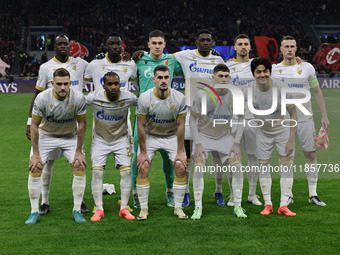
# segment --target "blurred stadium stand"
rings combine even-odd
[[[90,45],[95,49],[96,53],[105,51],[105,43],[107,34],[114,31],[121,33],[128,52],[143,49],[147,50],[146,44],[150,30],[159,29],[166,33],[167,46],[195,45],[195,34],[199,29],[208,28],[214,33],[215,45],[233,45],[233,38],[240,33],[247,33],[252,40],[252,47],[251,58],[257,55],[255,44],[253,40],[254,36],[266,36],[277,39],[278,44],[284,35],[290,34],[296,38],[299,47],[297,55],[309,62],[313,63],[320,76],[340,76],[338,71],[329,70],[313,62],[313,57],[321,43],[340,43],[340,20],[339,11],[334,2],[330,0],[272,1],[261,2],[244,0],[232,1],[204,1],[196,0],[152,1],[148,0],[140,1],[134,0],[118,1],[62,0],[58,1],[28,0],[13,0],[1,5],[0,14],[1,27],[0,34],[0,58],[12,67],[6,70],[6,75],[0,75],[2,79],[31,79],[36,77],[40,64],[54,56],[53,45],[56,35],[61,32],[67,34],[71,40]],[[278,62],[283,58],[279,55]]]

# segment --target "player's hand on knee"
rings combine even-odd
[[[183,151],[184,152],[177,153],[173,163],[174,167],[176,163],[178,163],[177,161],[181,162],[183,165],[185,169],[187,166],[187,158],[185,152]]]
[[[85,171],[86,165],[82,164],[79,160],[76,160],[72,162],[72,167],[74,172],[81,172]]]
[[[207,157],[206,151],[203,148],[202,144],[196,144],[195,149],[193,156],[193,157],[195,161],[199,159],[206,159]]]
[[[85,171],[85,169],[87,165],[86,159],[84,154],[81,152],[76,152],[74,158],[73,162],[72,163],[72,167],[74,170],[75,171]]]
[[[137,168],[138,170],[141,169],[145,162],[147,162],[150,166],[151,164],[151,163],[150,159],[146,153],[140,153],[137,157]]]
[[[29,169],[31,172],[32,173],[41,173],[43,169],[44,165],[40,157],[41,156],[33,155],[30,160],[29,165]]]

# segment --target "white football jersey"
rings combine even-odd
[[[35,118],[41,119],[41,123],[39,127],[40,134],[49,135],[49,136],[66,137],[73,136],[76,134],[77,126],[77,118],[82,118],[86,117],[86,105],[84,95],[71,87],[68,97],[65,100],[61,101],[57,99],[54,88],[50,88],[38,94],[35,100],[32,112],[32,117]]]
[[[246,86],[250,83],[255,81],[255,80],[251,71],[251,67],[250,67],[252,59],[247,62],[238,62],[235,58],[231,61],[229,61],[225,63],[228,67],[230,70],[231,81],[233,85],[234,85],[241,88]],[[251,113],[246,104],[245,109],[245,119],[251,119],[255,116]]]
[[[208,56],[204,57],[199,53],[197,49],[195,50],[187,50],[176,52],[174,55],[176,59],[180,64],[182,68],[185,78],[185,93],[187,105],[191,105],[198,91],[195,87],[196,82],[202,82],[212,86],[213,82],[212,77],[214,68],[217,64],[224,63],[223,59],[219,56],[212,55],[211,52]]]
[[[296,64],[289,66],[284,64],[284,62],[272,66],[272,79],[278,79],[284,83],[284,84],[290,88],[302,88],[310,91],[311,86],[312,87],[320,86],[319,85],[314,67],[310,63],[304,62],[300,64]],[[308,120],[309,118],[313,118],[313,116],[309,116],[305,115],[297,108],[298,120],[299,122]],[[306,109],[312,114],[312,106],[311,100],[303,104]],[[303,94],[293,93],[294,98],[303,98],[306,96]]]
[[[87,68],[84,76],[86,80],[92,79],[96,90],[102,90],[104,82],[103,81],[104,75],[109,72],[114,72],[118,74],[120,78],[121,87],[121,91],[129,91],[128,83],[129,79],[137,79],[137,67],[134,61],[120,61],[116,63],[110,62],[107,53],[105,58],[98,60],[94,60],[90,62]]]
[[[224,94],[219,94],[221,101],[221,103],[218,98],[214,93],[214,92],[207,88],[213,96],[214,100],[204,91],[199,91],[196,97],[190,110],[193,116],[198,116],[198,120],[197,124],[199,133],[200,133],[209,138],[216,140],[226,136],[230,135],[231,131],[230,125],[230,121],[233,115],[233,99],[231,94],[229,91]],[[202,98],[206,97],[207,103],[207,112],[205,115],[201,115],[202,105]],[[213,126],[216,119],[229,121],[226,124]],[[216,90],[219,91],[219,89]]]
[[[70,79],[72,82],[72,88],[73,88],[80,92],[83,92],[83,78],[85,70],[88,64],[88,62],[80,58],[76,58],[70,57],[66,63],[61,62],[54,57],[52,59],[45,63],[40,66],[38,78],[36,85],[36,89],[42,91],[52,87],[53,73],[56,69],[60,68],[64,68],[68,70],[70,74]]]
[[[163,99],[158,98],[155,92],[155,88],[152,88],[141,94],[138,101],[137,117],[146,118],[147,120],[146,129],[146,133],[155,136],[161,136],[163,137],[175,135],[177,132],[177,117],[186,117],[186,109],[185,98],[183,94],[173,89],[169,88],[170,90],[167,98]]]
[[[107,98],[105,90],[102,89],[97,91],[89,93],[85,98],[86,99],[86,103],[92,107],[94,120],[93,135],[106,143],[110,143],[114,141],[123,136],[127,136],[128,132],[128,128],[127,124],[128,118],[128,109],[132,106],[137,106],[137,97],[132,93],[128,91],[121,91],[117,100],[115,101],[111,101]]]
[[[277,98],[277,104],[274,109],[275,109],[273,113],[266,115],[259,115],[254,113],[254,117],[259,120],[258,124],[263,132],[267,134],[274,135],[282,133],[286,128],[289,128],[289,123],[285,123],[284,122],[285,126],[282,125],[282,121],[288,118],[288,111],[286,115],[281,115],[281,89],[284,85],[281,83],[275,82],[271,82],[270,88],[266,91],[262,91],[259,87],[255,80],[255,82],[248,84],[247,87],[251,88],[252,94],[252,102],[253,107],[257,110],[268,110],[272,108],[273,102],[273,98],[274,92],[273,88],[276,88]],[[249,94],[248,88],[244,90],[246,100],[248,97],[248,92]],[[292,98],[293,95],[287,94],[287,98]],[[293,107],[296,105],[289,105],[287,107]],[[250,125],[254,126],[257,124],[253,123]]]

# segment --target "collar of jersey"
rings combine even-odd
[[[54,55],[53,60],[58,63],[63,63],[61,62],[60,62]],[[66,63],[70,61],[71,60],[69,56],[68,59],[66,62]]]
[[[160,61],[164,60],[166,58],[166,54],[163,53],[161,58],[156,60],[157,59],[152,58],[149,52],[144,54],[143,53],[142,59],[144,55],[146,59],[147,57],[147,60]]]
[[[108,52],[106,55],[106,60],[110,63],[114,63],[112,62],[111,61],[108,57]],[[121,63],[123,58],[121,54],[120,56],[121,57],[120,61],[116,62],[117,63]]]
[[[157,94],[156,93],[156,88],[154,88],[153,91],[154,96],[158,99],[163,100],[167,99],[170,95],[171,91],[169,87],[168,89],[169,93],[168,94],[166,97],[166,98],[163,99],[159,98]]]
[[[284,60],[283,59],[282,64],[285,66],[290,66],[286,64],[285,64]],[[297,64],[296,59],[294,63],[292,66]]]
[[[198,49],[197,48],[196,51],[197,55],[204,57],[199,53]],[[212,54],[211,53],[210,51],[208,56],[204,56],[206,57],[208,57]]]
[[[249,61],[243,62],[239,61],[235,58],[233,58],[233,61],[239,63],[246,63],[250,61],[250,59],[247,60]]]
[[[104,95],[106,99],[110,102],[115,102],[119,100],[120,96],[120,92],[119,91],[118,96],[116,100],[114,101],[110,101],[108,97],[107,98],[107,94],[105,90],[104,93]]]
[[[70,90],[69,92],[65,98],[64,100],[57,99],[59,98],[57,96],[55,90],[53,87],[53,95],[56,100],[60,101],[64,101],[69,97],[70,93]]]
[[[258,89],[262,92],[266,92],[270,90],[271,90],[272,86],[272,82],[273,83],[271,78],[268,79],[270,79],[270,83],[269,87],[267,91],[262,91],[261,88],[260,88],[258,83],[256,81],[256,85]]]

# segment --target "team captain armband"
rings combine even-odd
[[[293,109],[295,106],[295,104],[290,104],[292,105],[287,105],[287,109]]]
[[[319,84],[318,80],[317,79],[316,77],[315,79],[314,79],[310,81],[309,82],[310,85],[313,89],[313,87],[317,87]]]

